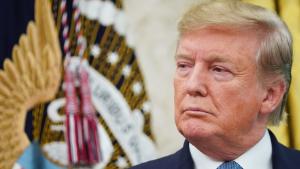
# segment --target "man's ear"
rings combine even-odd
[[[261,113],[266,114],[272,113],[281,103],[286,90],[286,85],[284,81],[283,80],[279,80],[267,86],[266,89],[267,90],[265,96],[264,96],[261,108]]]

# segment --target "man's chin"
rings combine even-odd
[[[181,134],[188,140],[193,140],[195,141],[201,139],[201,140],[206,139],[210,137],[215,135],[215,130],[213,130],[210,126],[200,125],[194,125],[184,124],[180,126],[179,125],[178,129]]]

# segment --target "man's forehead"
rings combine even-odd
[[[257,35],[261,33],[261,31],[262,31],[260,27],[253,25],[239,25],[221,24],[223,25],[215,24],[210,24],[212,25],[207,25],[203,26],[199,25],[200,26],[196,26],[190,29],[185,31],[186,32],[181,32],[180,36],[184,35],[185,34],[194,33],[200,30],[208,32],[219,33],[225,33],[229,35],[232,34],[232,35],[237,34],[249,33],[254,35],[255,34]]]
[[[208,27],[208,28],[199,29],[194,31],[189,32],[186,34],[182,34],[178,42],[175,58],[186,58],[190,57],[202,56],[202,57],[206,56],[205,59],[210,60],[223,62],[228,61],[235,55],[235,57],[240,56],[241,59],[245,59],[247,57],[256,57],[257,52],[259,47],[259,40],[253,31],[249,32],[234,32],[228,28],[215,28]],[[222,30],[225,29],[226,31]]]
[[[219,26],[215,25],[211,25],[211,26],[200,27],[192,29],[188,31],[184,32],[179,35],[178,44],[179,45],[182,40],[186,40],[186,37],[191,37],[195,39],[203,39],[203,37],[213,37],[220,36],[225,37],[231,39],[229,38],[243,39],[248,38],[250,41],[246,41],[249,43],[251,41],[256,42],[261,41],[264,36],[262,34],[261,30],[253,29],[253,27],[245,27],[229,26],[225,25]],[[219,41],[215,41],[216,44]]]
[[[177,54],[176,52],[175,59],[177,59],[194,60],[198,58],[198,57],[202,58],[200,59],[207,62],[231,62],[233,61],[233,57],[230,55],[229,55],[222,53],[216,53],[215,51],[210,53],[208,51],[207,55],[206,53],[201,54],[201,53],[182,53],[179,51]],[[241,56],[240,58],[236,58],[241,60],[243,59]]]

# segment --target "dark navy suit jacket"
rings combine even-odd
[[[186,140],[183,147],[183,148],[178,151],[175,153],[165,157],[147,162],[136,166],[131,168],[132,169],[194,169],[194,165],[189,149],[189,144]],[[272,144],[272,159],[273,169],[300,169],[300,151],[297,151],[286,147],[279,143],[274,135],[270,132],[269,131],[270,135]]]

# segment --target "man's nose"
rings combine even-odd
[[[201,97],[207,96],[207,72],[206,72],[199,66],[194,67],[194,68],[186,82],[186,89],[189,95],[194,96],[203,96]]]

